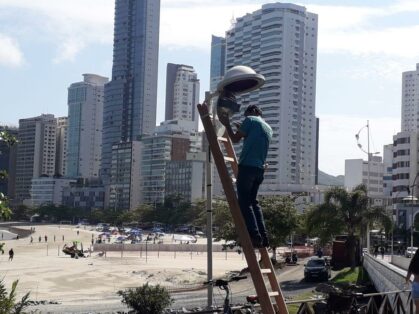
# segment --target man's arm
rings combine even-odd
[[[220,115],[219,117],[219,121],[225,126],[228,134],[233,143],[237,143],[243,138],[247,135],[245,134],[239,130],[238,129],[235,133],[233,130],[231,126],[229,117],[226,115]]]

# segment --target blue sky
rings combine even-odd
[[[370,120],[371,129],[372,151],[382,151],[382,146],[392,142],[392,135],[400,130],[401,72],[415,69],[419,59],[419,1],[403,0],[341,0],[306,0],[294,2],[305,6],[311,12],[319,14],[319,32],[316,113],[320,120],[320,153],[319,168],[331,174],[344,174],[344,159],[367,157],[357,147],[354,135]],[[82,73],[94,73],[110,77],[112,62],[113,19],[114,0],[0,0],[0,124],[18,125],[18,119],[36,116],[42,113],[52,113],[58,116],[67,115],[67,87],[72,83],[82,80]],[[209,85],[210,34],[221,35],[229,28],[232,17],[238,17],[258,9],[262,4],[273,1],[245,0],[161,0],[158,105],[157,124],[164,119],[165,71],[167,62],[188,64],[194,66],[201,80],[201,99]],[[366,146],[367,139],[364,131],[360,141]]]

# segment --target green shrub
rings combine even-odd
[[[18,279],[12,283],[12,287],[10,293],[7,293],[4,283],[2,278],[0,281],[0,313],[14,314],[18,314],[23,313],[24,308],[29,305],[29,292],[23,296],[19,302],[16,302],[16,290],[18,283]]]
[[[147,283],[142,286],[135,288],[131,288],[124,290],[120,290],[116,293],[122,297],[122,303],[126,304],[128,307],[133,309],[136,313],[145,314],[161,314],[166,307],[170,306],[173,302],[173,300],[170,296],[166,288],[159,286],[161,285],[151,286]]]

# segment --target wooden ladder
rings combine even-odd
[[[263,314],[273,314],[277,313],[284,314],[288,314],[287,308],[269,256],[267,248],[259,248],[263,268],[259,265],[251,240],[241,213],[235,190],[233,184],[238,172],[238,164],[234,149],[230,138],[226,134],[222,137],[218,137],[215,131],[212,121],[212,117],[205,103],[201,105],[198,105],[198,109],[208,141],[211,152],[218,171],[219,175],[230,209],[242,247],[261,307]],[[264,274],[268,277],[271,288],[270,292],[264,280]],[[231,177],[226,162],[230,163],[234,178]],[[223,154],[220,143],[223,145],[227,156]],[[275,303],[271,302],[271,298],[275,298]]]

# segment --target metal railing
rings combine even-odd
[[[394,291],[379,293],[373,293],[365,294],[359,293],[352,295],[342,295],[323,298],[321,302],[320,299],[298,300],[287,302],[287,304],[300,304],[296,314],[311,314],[320,313],[324,314],[333,313],[357,313],[380,314],[414,314],[414,302],[411,296],[411,290],[397,290],[399,291]],[[332,302],[330,298],[335,298]]]

